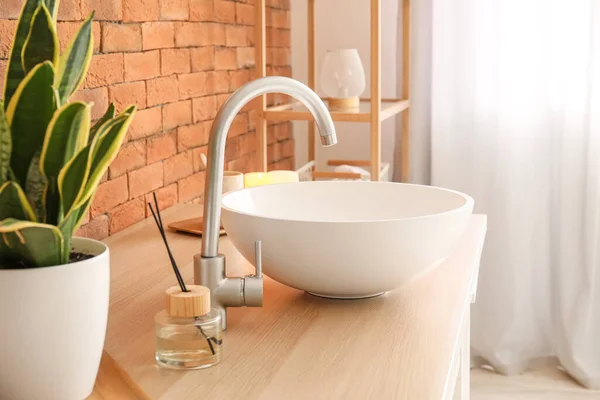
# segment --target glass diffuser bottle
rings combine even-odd
[[[161,366],[174,369],[197,369],[209,367],[219,362],[221,358],[222,340],[221,317],[217,312],[211,311],[210,292],[207,287],[196,285],[188,285],[185,292],[177,285],[166,290],[166,309],[158,313],[155,318],[155,326],[157,342],[156,353],[156,361]]]
[[[328,99],[329,109],[335,111],[344,111],[357,110],[359,107],[359,97],[365,89],[365,75],[362,63],[359,55],[357,49],[342,49],[338,50],[330,50],[326,53],[322,67],[320,80],[322,89]]]

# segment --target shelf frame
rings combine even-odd
[[[314,121],[312,114],[307,110],[294,110],[295,107],[303,106],[298,102],[293,102],[269,107],[263,112],[263,116],[266,120],[275,121],[285,121],[289,120],[300,121]],[[382,99],[380,104],[389,104],[390,106],[381,110],[378,118],[382,121],[398,114],[405,110],[409,107],[409,101],[404,99]],[[372,121],[372,112],[330,111],[333,120],[339,122],[359,122],[368,123]],[[365,99],[361,99],[361,102],[371,102],[370,98]],[[322,99],[326,101],[327,97]]]
[[[255,55],[256,71],[257,77],[266,77],[266,55],[267,51],[266,46],[266,0],[256,0],[255,10],[256,14],[256,24],[255,28],[256,34]],[[256,152],[257,156],[257,160],[256,164],[259,171],[266,172],[268,163],[267,156],[267,121],[264,117],[264,112],[267,107],[267,96],[262,94],[257,102],[257,113],[258,117],[256,125],[256,131],[258,148]]]
[[[315,0],[308,0],[307,9],[307,17],[308,33],[307,37],[308,61],[308,85],[312,90],[316,90],[316,15]],[[308,160],[316,160],[317,149],[316,130],[316,125],[314,121],[308,123]]]
[[[362,165],[371,167],[371,180],[377,181],[381,179],[381,122],[401,113],[401,141],[400,180],[407,183],[410,178],[410,130],[409,118],[410,100],[410,18],[411,0],[402,0],[402,85],[400,98],[392,99],[383,99],[381,95],[381,0],[370,0],[370,86],[371,92],[369,98],[360,100],[370,102],[370,112],[348,112],[330,111],[333,121],[340,122],[357,122],[370,124],[370,156],[368,165],[361,161]],[[317,151],[316,128],[313,116],[306,110],[293,110],[299,103],[293,102],[267,108],[266,96],[262,96],[257,106],[258,121],[257,125],[258,147],[258,167],[262,172],[267,170],[266,148],[267,144],[267,121],[308,121],[308,158],[314,169]],[[256,0],[256,38],[255,53],[257,77],[266,77],[266,0]],[[308,32],[307,36],[308,54],[308,86],[316,91],[316,17],[315,0],[307,0],[307,20]],[[387,107],[382,107],[387,103],[392,103]]]
[[[380,181],[381,153],[381,80],[380,74],[381,72],[381,0],[371,0],[370,9],[370,25],[371,29],[370,36],[370,78],[371,94],[370,137],[371,180]]]
[[[411,0],[403,0],[402,5],[402,15],[403,19],[402,26],[402,80],[401,97],[409,99],[410,95],[411,54],[410,48],[411,38]],[[400,178],[402,182],[410,182],[410,117],[409,112],[404,112],[401,118],[401,141]]]

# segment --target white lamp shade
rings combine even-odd
[[[341,49],[327,51],[323,64],[321,74],[321,87],[326,96],[339,99],[344,99],[358,97],[365,90],[365,75],[362,63],[359,55],[357,49]]]

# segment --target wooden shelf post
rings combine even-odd
[[[256,78],[266,77],[266,29],[265,0],[256,0],[256,28],[255,61],[257,74]],[[257,103],[257,114],[258,120],[256,126],[256,131],[258,147],[256,152],[257,160],[256,166],[258,171],[267,171],[267,121],[263,115],[267,107],[267,100],[266,95],[262,95]]]
[[[410,23],[411,20],[410,15],[411,9],[410,0],[403,0],[402,5],[402,19],[403,23],[402,30],[402,90],[401,97],[405,99],[410,99],[410,32],[411,28]],[[403,113],[401,117],[401,165],[400,172],[402,182],[410,182],[410,156],[409,113],[408,107]]]
[[[308,24],[308,85],[311,89],[316,91],[316,61],[315,20],[316,13],[315,10],[315,0],[308,0],[308,11],[307,16]],[[315,123],[311,121],[308,124],[308,158],[309,162],[315,160],[316,162],[316,136]]]
[[[376,181],[380,181],[381,157],[381,82],[380,76],[381,58],[381,0],[371,0],[370,11],[371,18],[370,27],[370,55],[371,59],[370,63],[371,72],[370,70],[371,100],[370,144],[371,160],[371,180]]]

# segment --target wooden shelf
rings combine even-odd
[[[309,111],[299,102],[294,102],[281,105],[270,107],[265,110],[263,115],[266,120],[277,121],[287,121],[291,120],[302,121],[312,121],[313,117]],[[362,122],[367,123],[371,122],[371,106],[370,99],[361,99],[359,108],[355,110],[343,111],[330,111],[333,120],[341,122]],[[380,120],[382,121],[396,115],[409,108],[409,100],[403,99],[382,99],[381,103]],[[327,99],[323,99],[327,106]]]
[[[361,99],[359,110],[346,112],[330,111],[333,121],[344,122],[357,122],[369,124],[370,140],[369,156],[370,168],[370,177],[374,182],[386,177],[382,173],[382,122],[408,109],[410,100],[410,8],[411,0],[402,0],[399,5],[402,11],[402,37],[398,44],[402,50],[402,59],[398,61],[402,64],[401,82],[402,86],[398,98],[392,99],[382,98],[381,44],[382,40],[381,24],[382,0],[369,0],[370,8],[368,17],[370,22],[369,48],[369,59],[370,73],[368,77],[370,89],[365,95],[371,99]],[[256,125],[258,170],[267,171],[267,121],[308,121],[308,161],[314,161],[316,157],[318,140],[313,117],[302,105],[296,102],[271,107],[267,107],[266,95],[262,95],[256,103],[258,120]],[[256,0],[256,36],[255,45],[256,77],[267,77],[266,58],[267,49],[266,36],[266,8],[267,0]],[[307,0],[307,84],[312,90],[316,89],[317,76],[316,53],[316,0]],[[410,177],[409,160],[410,153],[409,112],[402,114],[400,126],[401,132],[401,154],[399,158],[400,181],[408,182]],[[321,174],[320,178],[333,174]]]

